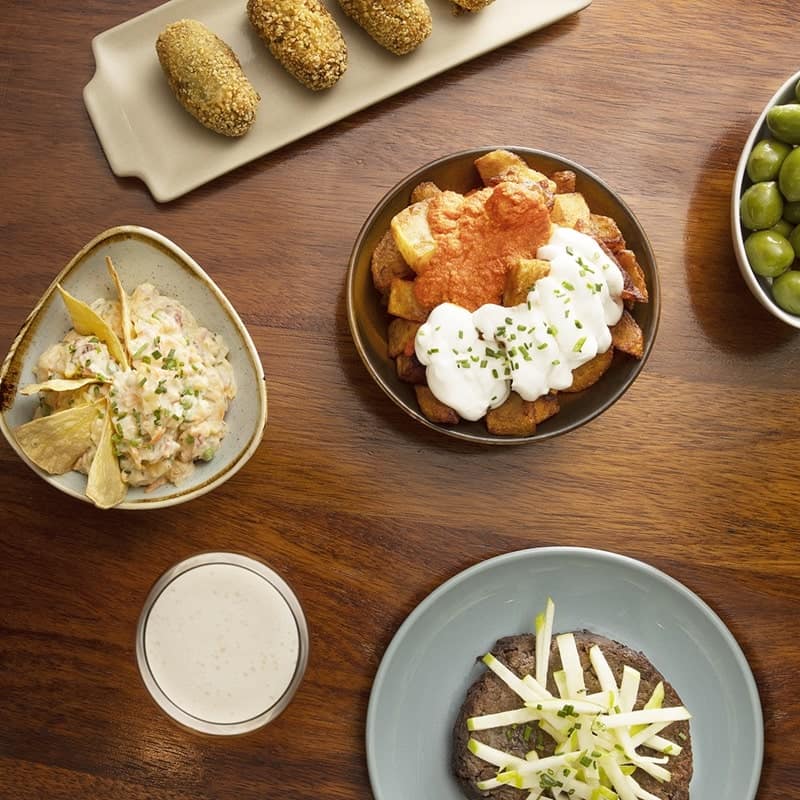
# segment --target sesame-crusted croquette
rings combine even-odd
[[[236,137],[244,135],[253,124],[260,96],[247,79],[235,54],[226,43],[197,20],[184,19],[168,25],[160,34],[156,43],[156,51],[171,88],[183,107],[206,127],[222,135]]]
[[[327,9],[317,0],[249,0],[247,6],[248,16],[252,25],[273,55],[285,69],[301,83],[314,91],[330,88],[337,82],[347,68],[347,48],[339,27]]]
[[[453,4],[467,11],[475,12],[480,10],[491,4],[495,0],[453,0]]]
[[[338,0],[343,10],[379,44],[393,53],[399,55],[407,54],[417,47],[430,35],[432,28],[432,20],[430,10],[424,0]]]

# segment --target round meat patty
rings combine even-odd
[[[552,755],[556,743],[534,725],[517,725],[472,732],[467,729],[467,718],[520,708],[524,702],[493,673],[488,669],[469,689],[454,726],[453,770],[467,797],[477,800],[524,800],[528,792],[508,786],[486,791],[477,790],[475,783],[496,777],[497,768],[472,754],[466,746],[471,737],[490,746],[521,757],[534,747],[541,755]],[[587,631],[574,633],[588,694],[599,692],[601,688],[590,662],[589,649],[599,644],[619,686],[624,664],[635,669],[642,675],[634,709],[639,709],[646,703],[658,683],[664,682],[664,707],[684,705],[677,693],[643,654],[614,641]],[[692,768],[692,753],[688,720],[673,723],[662,732],[665,737],[678,741],[682,748],[679,755],[671,757],[667,766],[673,778],[667,783],[661,783],[640,769],[633,776],[644,789],[664,800],[688,800]],[[519,677],[535,674],[535,636],[527,634],[500,638],[491,653]],[[561,662],[554,636],[551,650],[548,689],[554,696],[559,696],[551,673],[561,668]],[[642,747],[639,752],[650,755],[661,755]]]

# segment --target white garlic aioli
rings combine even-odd
[[[532,401],[552,390],[564,390],[572,384],[572,371],[611,347],[610,327],[618,322],[624,309],[621,295],[624,283],[620,269],[592,237],[569,228],[554,226],[548,243],[538,249],[537,258],[550,261],[550,274],[537,281],[528,294],[526,302],[513,307],[487,304],[472,312],[450,303],[438,305],[416,334],[415,355],[426,368],[427,385],[439,400],[455,410],[463,419],[475,421],[502,404],[513,389],[525,400]]]

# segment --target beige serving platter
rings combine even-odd
[[[343,13],[333,0],[325,2],[341,27],[348,46],[349,68],[334,88],[320,93],[311,92],[293,79],[275,61],[250,26],[246,13],[246,0],[173,0],[98,35],[91,43],[97,70],[83,92],[84,102],[113,172],[119,176],[141,177],[157,202],[170,201],[229,171],[454,66],[546,26],[589,5],[592,0],[498,0],[478,13],[453,16],[449,0],[429,0],[433,18],[433,34],[414,52],[401,58],[385,51]],[[262,98],[255,126],[242,139],[229,139],[208,131],[183,110],[173,96],[162,73],[154,49],[156,37],[167,24],[187,16],[203,22],[230,45]]]

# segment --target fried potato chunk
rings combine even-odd
[[[562,170],[553,173],[550,177],[555,184],[555,191],[557,194],[574,193],[576,189],[576,174],[570,170]]]
[[[442,191],[434,182],[426,181],[419,184],[411,191],[410,202],[412,204],[430,199],[442,193]]]
[[[391,231],[387,230],[373,252],[371,260],[371,269],[374,286],[382,295],[384,302],[388,301],[392,281],[397,278],[412,278],[414,274],[406,262],[396,245]]]
[[[414,355],[414,344],[417,332],[421,325],[421,323],[399,318],[395,318],[388,324],[388,344],[387,342],[388,355],[393,358],[401,354],[409,356]]]
[[[391,284],[388,305],[388,311],[391,315],[415,322],[425,322],[430,311],[420,304],[414,291],[414,282],[402,279],[394,279]]]
[[[617,260],[624,273],[629,276],[632,285],[638,293],[638,296],[630,298],[640,302],[648,302],[649,298],[646,281],[643,269],[639,264],[634,252],[628,249],[624,249],[616,253]]]
[[[531,288],[539,279],[548,275],[550,271],[550,262],[544,260],[520,258],[511,268],[506,278],[506,284],[503,296],[503,305],[509,307],[526,302],[527,295]]]
[[[626,309],[619,322],[611,328],[613,346],[625,353],[639,359],[643,357],[644,341],[643,332],[636,321]]]
[[[573,192],[573,193],[555,194],[551,215],[552,223],[566,227],[576,228],[582,223],[590,223],[591,212],[582,193]]]
[[[412,204],[393,217],[391,223],[391,230],[397,248],[409,266],[416,272],[422,272],[436,250],[436,243],[428,221],[428,210],[430,199]]]
[[[543,422],[556,414],[560,411],[560,405],[556,394],[548,394],[540,397],[533,401],[534,411],[534,417],[537,425]]]
[[[528,183],[538,185],[550,196],[556,191],[556,183],[542,173],[529,167],[521,157],[507,150],[496,150],[482,156],[475,161],[475,165],[484,184],[490,186],[502,181],[507,181],[515,183]]]
[[[625,247],[625,240],[615,220],[608,216],[591,213],[590,218],[590,224],[594,236],[605,244],[612,252],[616,254]]]
[[[401,354],[396,357],[396,368],[398,376],[402,381],[413,384],[426,384],[426,370],[425,366],[421,364],[415,355],[408,356]]]
[[[573,370],[573,382],[571,386],[563,391],[570,393],[579,392],[593,385],[603,376],[610,366],[613,360],[613,346],[606,351],[598,354],[592,359]]]
[[[457,424],[460,420],[459,416],[454,410],[437,399],[431,390],[425,385],[418,384],[414,386],[417,399],[421,412],[429,421],[440,424],[448,424],[452,425]]]
[[[486,417],[487,430],[491,433],[497,435],[511,435],[522,436],[534,434],[536,427],[536,417],[535,402],[525,401],[516,392],[512,392],[504,403],[498,407],[488,411]]]

